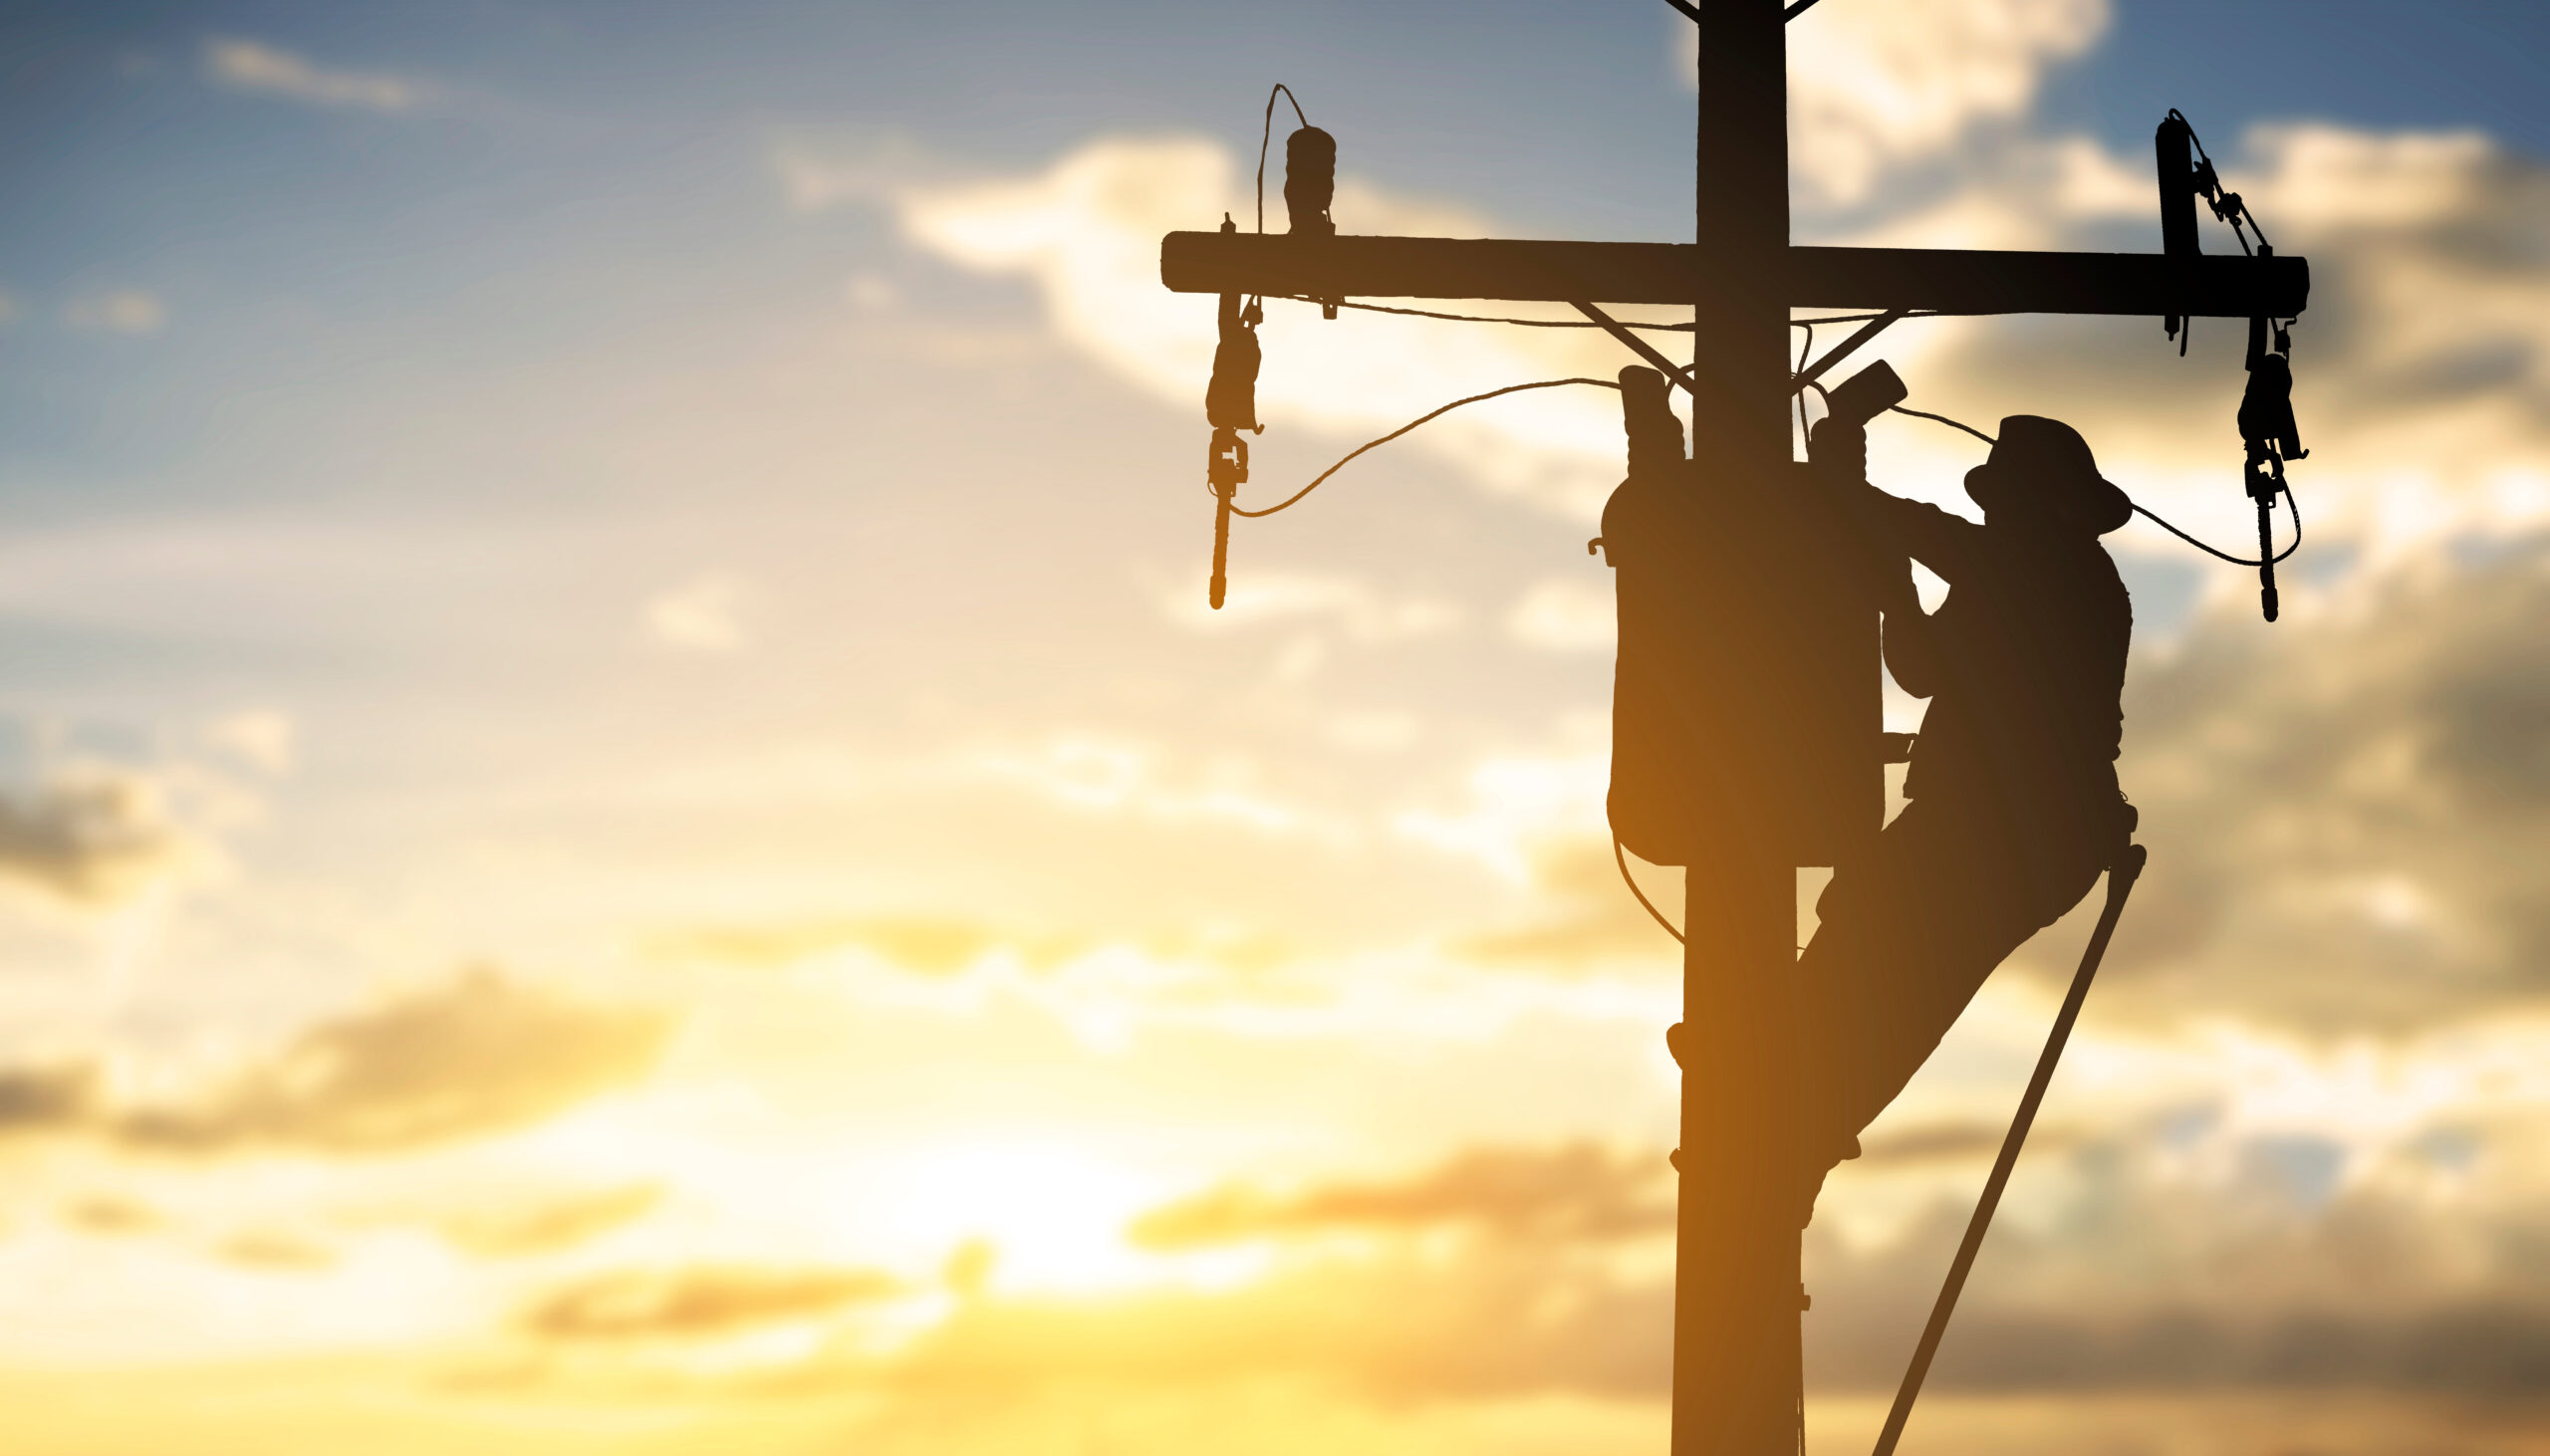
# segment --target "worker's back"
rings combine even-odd
[[[2131,601],[2111,558],[2097,541],[1997,523],[1975,532],[1946,602],[1925,625],[1933,691],[1907,780],[1907,797],[1961,800],[2003,822],[2021,840],[2075,828],[2082,816],[2107,813],[2118,799],[2114,765],[2122,740],[2121,696],[2132,624]]]

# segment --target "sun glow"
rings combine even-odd
[[[989,1140],[924,1148],[894,1179],[892,1222],[901,1228],[992,1251],[978,1278],[1001,1291],[1089,1292],[1124,1288],[1157,1280],[1160,1263],[1128,1245],[1124,1229],[1139,1213],[1161,1200],[1173,1185],[1153,1176],[1141,1175],[1062,1142]]]

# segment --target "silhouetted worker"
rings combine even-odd
[[[2072,427],[2039,416],[2008,416],[1986,461],[1965,476],[1965,490],[1986,515],[1982,525],[1866,485],[1866,430],[1841,419],[1818,425],[1809,450],[1819,475],[1849,496],[1879,551],[1921,561],[1950,585],[1939,611],[1886,623],[1886,660],[1901,686],[1931,701],[1911,758],[1904,810],[1857,860],[1840,864],[1819,902],[1820,927],[1799,961],[1808,1200],[1834,1163],[1858,1153],[1857,1134],[1903,1090],[1989,974],[2018,945],[2076,905],[2125,843],[2133,828],[2114,773],[2123,728],[2120,701],[2132,622],[2129,596],[2099,538],[2130,519],[2129,499],[2099,475],[2090,447]]]

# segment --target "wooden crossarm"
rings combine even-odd
[[[1161,281],[1174,292],[1239,292],[1331,298],[1420,298],[1689,305],[1725,266],[1694,244],[1636,243],[1174,232],[1161,242]],[[2307,303],[2310,270],[2302,257],[2203,256],[2178,260],[2159,255],[1792,246],[1786,251],[1786,303],[1795,307],[1882,310],[1899,308],[1964,314],[2035,313],[2233,317],[2299,315]]]

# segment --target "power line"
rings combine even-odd
[[[1516,392],[1569,385],[1584,385],[1616,389],[1621,387],[1616,381],[1584,377],[1570,377],[1514,384],[1454,400],[1351,451],[1291,496],[1272,506],[1254,510],[1243,509],[1234,504],[1230,508],[1233,515],[1260,519],[1287,509],[1304,498],[1354,459],[1371,450],[1398,438],[1453,409],[1472,403]]]
[[[1280,81],[1271,89],[1267,100],[1261,137],[1261,151],[1256,174],[1256,232],[1264,234],[1263,203],[1265,162],[1271,137],[1271,119],[1276,97],[1280,94],[1291,104],[1302,126],[1306,128],[1309,124],[1297,97]]]
[[[1458,314],[1361,303],[1342,300],[1325,300],[1299,295],[1269,295],[1284,300],[1384,314],[1456,322],[1489,324],[1531,328],[1564,329],[1586,329],[1602,327],[1587,320],[1546,320]],[[1646,322],[1621,321],[1624,327],[1658,332],[1692,333],[1697,326],[1687,323]]]
[[[1678,943],[1686,943],[1684,932],[1671,924],[1643,892],[1626,862],[1625,849],[1617,834],[1613,838],[1617,862],[1623,879],[1639,902],[1656,921],[1663,929]]]
[[[2298,502],[2288,485],[2279,490],[2287,505],[2294,531],[2293,540],[2283,551],[2263,560],[2238,557],[2215,548],[2184,531],[2129,497],[2128,502],[2134,512],[2142,515],[2182,541],[2223,562],[2246,567],[2266,567],[2286,560],[2298,550],[2302,540],[2302,528],[2298,512]],[[1932,420],[1963,431],[1990,444],[1998,444],[1993,437],[1971,426],[1943,415],[1898,405],[1889,406],[1897,412]]]

